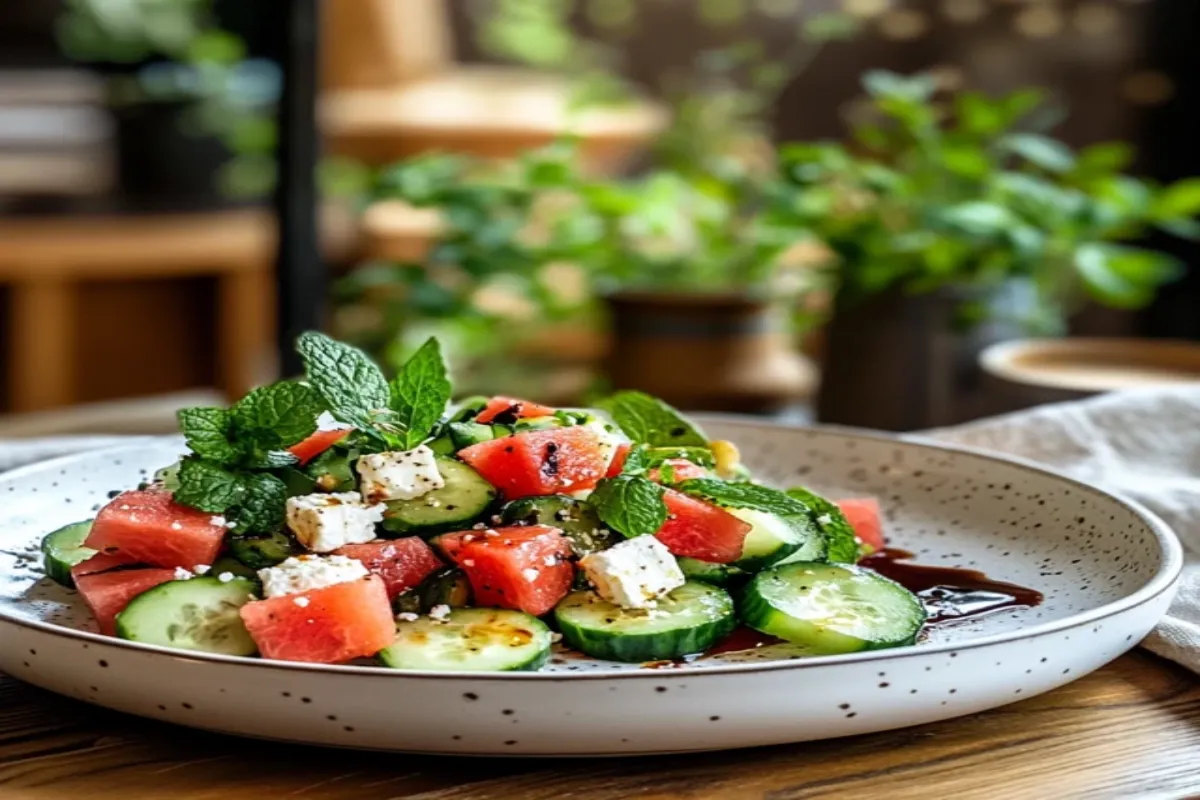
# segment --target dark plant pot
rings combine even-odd
[[[968,296],[964,291],[947,290],[912,296],[895,290],[848,305],[839,301],[827,332],[825,357],[816,415],[820,422],[892,431],[907,431],[952,424],[1004,410],[989,396],[978,362],[978,354],[990,344],[1021,335],[1018,327],[992,321],[962,332],[955,329],[955,309]]]
[[[210,136],[196,136],[186,132],[181,121],[190,108],[189,103],[145,103],[116,109],[119,182],[123,199],[132,207],[159,210],[198,210],[232,205],[218,190],[217,173],[230,157],[230,152],[219,140]]]
[[[813,367],[794,349],[789,335],[775,321],[769,303],[741,295],[677,295],[645,293],[618,293],[607,297],[613,324],[613,342],[606,364],[608,376],[616,389],[640,389],[684,409],[758,413],[777,411],[810,392],[814,380]]]

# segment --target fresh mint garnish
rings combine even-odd
[[[266,533],[278,529],[285,517],[286,502],[288,495],[287,487],[278,477],[265,473],[256,473],[246,477],[244,497],[235,515],[235,531],[239,533],[253,532],[258,533]]]
[[[802,487],[795,487],[787,490],[786,494],[809,508],[817,525],[825,535],[827,546],[827,557],[832,563],[855,563],[859,556],[859,547],[854,529],[837,504]]]
[[[400,430],[397,434],[400,449],[409,450],[418,446],[425,440],[441,418],[451,397],[452,388],[447,376],[447,369],[437,340],[431,337],[406,363],[390,384],[391,394],[392,424],[399,426]]]
[[[785,516],[810,514],[809,508],[802,502],[778,490],[752,483],[732,483],[716,479],[704,478],[694,478],[682,482],[676,488],[683,492],[722,507],[753,510]]]
[[[243,460],[243,465],[248,468],[270,470],[293,466],[299,463],[299,458],[287,450],[273,450],[263,451],[259,450]]]
[[[289,381],[284,381],[254,389],[234,405],[232,411],[234,432],[239,442],[252,443],[257,449],[272,450],[293,445],[309,436],[317,429],[317,418],[328,406],[316,389],[305,384]]]
[[[662,487],[641,476],[624,474],[600,481],[588,501],[602,521],[609,527],[628,537],[655,534],[666,521],[668,512],[663,499],[665,491]]]
[[[354,425],[364,432],[378,436],[372,425],[376,413],[389,407],[390,391],[386,379],[376,364],[362,351],[317,332],[307,332],[298,337],[297,348],[304,363],[308,381],[327,403],[332,414],[339,421]]]
[[[633,441],[653,446],[667,446],[706,447],[709,442],[697,426],[672,407],[662,401],[643,393],[634,391],[621,391],[600,402],[599,406],[610,414],[622,431]]]
[[[173,495],[175,501],[199,510],[217,514],[222,513],[241,502],[246,492],[244,477],[218,464],[196,456],[189,456],[181,462],[178,477],[179,485]]]
[[[231,439],[232,433],[232,415],[227,409],[213,407],[182,408],[177,414],[179,425],[188,446],[194,453],[217,464],[228,465],[236,463],[240,456],[240,450]]]

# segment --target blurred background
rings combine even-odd
[[[0,30],[0,435],[171,430],[175,408],[235,396],[292,368],[286,343],[299,326],[318,325],[369,350],[390,370],[431,332],[444,338],[461,394],[498,392],[573,405],[613,388],[642,388],[687,409],[745,412],[897,430],[922,428],[1131,385],[1200,379],[1200,247],[1200,3],[1171,0],[222,0],[3,0]]]

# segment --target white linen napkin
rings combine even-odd
[[[1173,529],[1185,547],[1185,565],[1178,594],[1165,618],[1143,643],[1145,648],[1200,673],[1200,384],[1184,384],[1114,393],[1080,401],[1049,405],[951,428],[930,431],[920,437],[1014,455],[1036,461],[1085,482],[1137,501],[1162,518]]]
[[[1158,515],[1178,534],[1187,552],[1185,568],[1179,592],[1165,619],[1143,643],[1149,650],[1200,673],[1200,383],[1116,393],[1082,401],[1044,406],[953,428],[940,429],[913,436],[1020,456],[1046,465],[1085,482],[1134,499]],[[0,440],[0,472],[27,463],[135,439],[137,437],[77,436],[19,440]]]

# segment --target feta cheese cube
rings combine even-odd
[[[361,479],[360,484],[363,493],[369,501],[374,503],[389,500],[408,500],[423,496],[429,492],[443,487],[445,482],[437,467],[436,455],[428,446],[422,445],[410,451],[377,453],[364,455],[357,460],[356,467]]]
[[[363,503],[361,495],[355,492],[329,494],[319,493],[289,498],[286,505],[287,524],[302,544],[310,550],[321,553],[331,552],[347,544],[365,543],[375,539],[375,525],[383,520],[384,507],[380,505],[367,505]]]
[[[305,555],[289,558],[276,566],[259,570],[258,575],[263,585],[264,598],[273,598],[322,588],[363,578],[370,574],[362,562],[342,556],[327,556]]]
[[[601,597],[624,608],[653,608],[658,598],[683,585],[686,580],[673,555],[659,540],[652,536],[640,536],[620,543],[606,550],[590,554],[579,561],[589,581]]]

